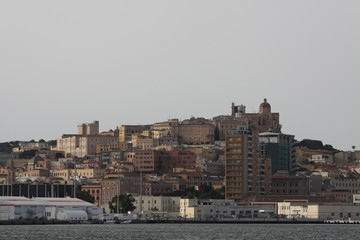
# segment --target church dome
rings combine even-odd
[[[263,103],[260,104],[259,111],[260,114],[267,113],[271,113],[271,105],[268,103],[266,98],[265,98]]]

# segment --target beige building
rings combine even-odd
[[[133,148],[137,149],[146,150],[150,150],[154,148],[155,146],[155,141],[153,138],[144,136],[139,134],[134,134],[133,133],[131,142],[133,147]]]
[[[305,147],[297,147],[296,150],[296,154],[297,162],[304,163],[308,162],[309,161],[318,160],[319,156],[322,156],[319,158],[325,158],[324,161],[325,163],[327,159],[332,162],[333,160],[333,156],[332,152],[324,150],[315,150],[309,149]],[[329,157],[324,157],[327,156]],[[314,159],[313,157],[314,155]]]
[[[260,104],[258,113],[246,113],[246,109],[244,105],[236,106],[233,102],[231,108],[231,115],[224,115],[213,118],[216,126],[215,130],[216,134],[215,138],[219,141],[224,141],[227,134],[229,132],[236,130],[238,126],[245,124],[249,124],[255,127],[260,132],[265,132],[271,130],[280,131],[279,117],[279,113],[275,113],[271,112],[271,107],[265,98],[264,102]]]
[[[105,176],[105,169],[59,169],[57,170],[50,170],[51,175],[54,177],[58,177],[63,179],[66,181],[72,180],[70,179],[75,176],[81,177],[85,177],[91,179],[100,179]]]
[[[119,142],[127,142],[131,141],[133,133],[134,134],[140,134],[144,132],[145,131],[149,131],[151,127],[151,125],[121,125],[119,128]]]
[[[212,121],[202,118],[193,118],[186,120],[182,121],[180,125],[179,126],[178,135],[179,133],[179,143],[182,144],[196,145],[207,144],[214,144],[215,140],[215,126]]]
[[[45,169],[32,169],[34,170],[29,170],[22,172],[15,172],[16,177],[25,178],[23,177],[30,178],[45,178],[49,177],[49,170]]]
[[[132,144],[123,142],[116,142],[118,143],[114,143],[100,144],[96,145],[96,152],[97,154],[103,152],[119,151],[123,151],[128,149],[131,148],[132,148]]]
[[[281,202],[277,203],[278,214],[286,217],[287,218],[306,218],[310,219],[331,220],[346,220],[350,218],[352,220],[360,220],[360,205],[355,205],[336,203],[324,203],[320,204],[306,203],[307,202],[302,203],[294,201],[296,202]]]
[[[170,120],[163,122],[153,124],[152,129],[152,135],[154,139],[157,139],[169,137],[178,137],[178,129],[179,123],[178,119],[170,119]]]
[[[43,149],[41,150],[50,149],[50,147],[48,143],[46,142],[19,142],[19,147],[15,148],[13,148],[13,152],[22,152],[32,150],[38,150]]]
[[[160,213],[165,213],[167,214],[172,213],[178,215],[180,211],[180,197],[162,196],[134,196],[135,200],[134,205],[136,207],[135,211],[138,212],[143,211],[152,212],[153,214]],[[140,205],[141,201],[143,203]]]
[[[99,134],[99,121],[95,121],[92,123],[82,123],[77,126],[78,130],[78,134],[81,135],[92,135]]]
[[[201,200],[197,199],[180,199],[180,213],[181,217],[188,219],[205,220],[229,220],[233,221],[238,220],[242,218],[268,218],[274,214],[276,210],[274,206],[268,205],[264,205],[260,206],[256,205],[241,205],[232,200],[216,199]]]
[[[79,135],[65,135],[61,138],[57,139],[57,150],[64,151],[67,156],[72,156],[83,157],[96,154],[96,146],[106,144],[114,144],[118,143],[118,138],[114,136],[102,135],[87,135],[83,136]]]

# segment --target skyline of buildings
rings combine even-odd
[[[37,183],[46,185],[41,187],[41,194],[46,197],[55,193],[46,184],[76,185],[93,196],[97,206],[109,210],[108,202],[116,195],[125,193],[149,195],[160,195],[186,191],[196,186],[207,186],[216,191],[222,191],[225,199],[248,204],[255,201],[269,201],[300,197],[306,199],[316,198],[320,201],[350,201],[354,194],[360,193],[360,185],[355,185],[345,195],[341,191],[347,188],[339,182],[334,179],[360,179],[360,152],[338,152],[322,149],[310,149],[298,145],[295,136],[281,132],[280,114],[272,112],[270,103],[264,98],[257,113],[246,113],[246,106],[232,104],[228,115],[220,115],[209,119],[192,117],[181,121],[173,119],[146,125],[120,125],[115,130],[100,131],[100,121],[77,124],[77,133],[66,133],[56,140],[56,146],[51,146],[46,142],[22,142],[12,149],[12,153],[0,154],[0,184],[3,184],[3,194],[26,194],[26,188],[20,185]],[[28,159],[25,154],[29,151],[36,155]]]
[[[221,115],[215,116],[211,119],[207,119],[202,117],[196,117],[191,116],[191,118],[183,120],[175,119],[169,119],[163,122],[158,122],[151,124],[131,125],[118,125],[114,130],[110,130],[111,134],[119,135],[120,142],[124,141],[125,134],[126,136],[126,141],[130,141],[131,135],[135,133],[141,133],[147,129],[152,128],[152,134],[164,134],[164,132],[160,133],[156,133],[155,129],[157,125],[164,131],[162,124],[173,124],[172,128],[177,127],[177,131],[173,133],[179,135],[180,130],[180,136],[176,136],[181,139],[183,134],[188,135],[185,131],[192,132],[196,135],[201,136],[205,136],[200,132],[196,134],[196,128],[191,123],[208,121],[209,125],[207,130],[209,133],[208,138],[212,138],[213,131],[212,126],[215,125],[215,132],[213,138],[215,139],[199,139],[199,143],[203,143],[203,141],[211,142],[215,140],[224,140],[224,132],[231,130],[235,130],[235,127],[245,118],[253,124],[257,126],[260,131],[264,131],[268,128],[277,131],[281,131],[282,126],[279,121],[279,113],[275,113],[271,112],[271,106],[267,103],[267,99],[264,99],[264,101],[259,108],[258,112],[252,110],[252,113],[246,112],[246,106],[242,105],[238,105],[236,106],[234,102],[231,105],[231,111],[230,115]],[[77,126],[78,130],[78,135],[91,135],[91,133],[98,134],[100,130],[100,126],[99,121],[94,121],[91,123],[82,123]],[[265,111],[270,111],[270,114],[262,114],[262,118],[259,118],[260,107],[265,104],[269,109],[265,107]],[[190,140],[185,138],[179,143],[183,143]],[[28,141],[14,139],[10,141],[17,141],[26,142]],[[169,138],[169,141],[173,141],[175,144],[175,139]],[[102,134],[106,134],[106,131],[102,131]],[[76,135],[74,134],[63,134],[66,135]],[[305,139],[312,139],[305,136]],[[331,142],[326,144],[332,145]],[[239,118],[240,114],[242,118]]]

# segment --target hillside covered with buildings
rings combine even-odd
[[[248,113],[245,106],[232,104],[230,114],[215,116],[211,119],[191,117],[185,120],[171,119],[161,122],[144,125],[120,125],[111,130],[101,132],[99,121],[77,124],[77,133],[65,133],[55,141],[17,141],[0,144],[0,196],[15,196],[51,198],[58,198],[76,195],[76,191],[84,191],[91,195],[96,205],[110,213],[109,203],[116,195],[123,194],[132,194],[135,198],[136,211],[148,214],[166,213],[196,218],[217,215],[205,214],[206,209],[200,207],[205,205],[235,207],[239,204],[254,206],[252,215],[259,213],[261,202],[273,206],[280,203],[281,215],[294,216],[290,209],[294,208],[299,216],[306,213],[305,208],[327,204],[333,206],[341,204],[357,211],[354,207],[360,200],[360,151],[355,150],[348,152],[337,150],[331,146],[320,141],[308,140],[297,141],[295,136],[281,131],[280,114],[271,111],[271,105],[264,99],[257,113]],[[203,200],[197,204],[191,202],[194,197],[211,199],[209,203]],[[336,213],[336,218],[341,218],[340,213]],[[180,197],[188,199],[181,202]],[[201,215],[195,214],[200,209]]]

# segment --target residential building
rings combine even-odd
[[[270,189],[271,163],[270,159],[266,156],[262,155],[263,151],[259,151],[258,135],[258,131],[254,128],[248,125],[240,126],[237,131],[230,132],[226,137],[225,174],[225,198],[235,200],[244,200],[253,198],[259,195],[268,194]]]
[[[74,177],[84,177],[90,179],[100,179],[105,176],[106,171],[104,170],[106,169],[95,169],[88,168],[84,169],[58,169],[50,170],[51,175],[54,177],[58,177],[64,179],[65,181],[69,181]]]
[[[13,152],[22,152],[32,150],[41,150],[39,149],[46,150],[46,149],[49,150],[50,148],[50,147],[48,143],[44,141],[45,142],[39,142],[32,141],[28,142],[19,142],[19,147],[13,149]]]
[[[127,142],[131,141],[132,135],[135,134],[140,134],[144,132],[142,131],[146,131],[150,130],[151,126],[152,125],[121,125],[119,128],[119,142]]]
[[[119,142],[114,142],[116,143],[98,144],[96,146],[96,154],[99,154],[103,152],[104,152],[123,151],[128,149],[132,148],[132,144],[131,143]]]
[[[172,213],[177,215],[180,211],[180,197],[162,196],[134,196],[135,200],[134,205],[136,207],[135,211],[137,212],[144,211],[148,211],[153,213],[154,214],[159,213],[163,214],[165,213],[167,214]]]
[[[305,176],[286,176],[276,175],[271,177],[271,195],[308,195],[309,193],[310,186],[309,185],[309,179]]]
[[[85,185],[81,186],[81,190],[84,191],[88,192],[94,199],[94,204],[99,207],[101,207],[102,201],[101,203],[102,197],[102,189],[100,184],[95,184],[97,185]]]
[[[159,195],[172,192],[174,191],[173,184],[171,183],[160,180],[156,181],[147,181],[144,183],[145,191],[145,195]]]
[[[145,193],[144,182],[142,179],[144,177],[140,174],[136,173],[122,172],[117,173],[108,174],[100,181],[101,183],[102,194],[101,205],[105,210],[107,212],[109,212],[109,203],[115,195],[124,194],[140,194],[140,192]]]
[[[0,166],[4,166],[2,167],[8,166],[11,160],[12,160],[16,161],[15,160],[19,159],[20,156],[18,155],[21,153],[15,152],[17,153],[12,152],[14,153],[6,153],[0,152]]]
[[[334,162],[337,163],[350,163],[355,162],[355,156],[354,152],[349,151],[347,152],[339,152],[334,154]]]
[[[334,159],[332,154],[315,154],[317,155],[312,155],[310,159],[309,158],[309,162],[312,162],[318,164],[318,163],[325,164],[332,164],[334,163]]]
[[[296,154],[296,161],[300,163],[306,163],[310,161],[311,161],[313,155],[317,155],[332,156],[332,154],[330,151],[324,150],[317,150],[309,149],[306,147],[297,147],[295,148]]]
[[[134,149],[150,150],[154,148],[156,145],[156,141],[151,137],[144,136],[140,134],[134,134],[133,133],[131,142]]]
[[[162,172],[167,173],[173,172],[174,168],[178,168],[195,169],[196,167],[196,154],[190,151],[184,150],[174,150],[170,151],[160,151],[161,164],[161,168]]]
[[[179,120],[177,119],[169,119],[169,120],[164,122],[154,123],[151,130],[152,130],[152,135],[154,139],[173,138],[177,139],[179,134],[178,131],[179,124]]]
[[[215,127],[212,121],[202,118],[193,118],[192,116],[192,118],[182,121],[178,128],[179,139],[179,143],[182,144],[196,145],[207,144],[214,144],[215,138]]]
[[[351,200],[353,196],[353,194],[359,194],[360,192],[360,180],[358,179],[330,179],[330,185],[333,190],[337,190],[347,191],[349,194],[349,200]]]
[[[147,150],[136,150],[132,156],[131,154],[131,158],[128,158],[128,161],[132,162],[134,166],[135,171],[140,172],[149,173],[153,173],[160,172],[162,168],[161,160],[160,157],[160,153],[159,151]]]

